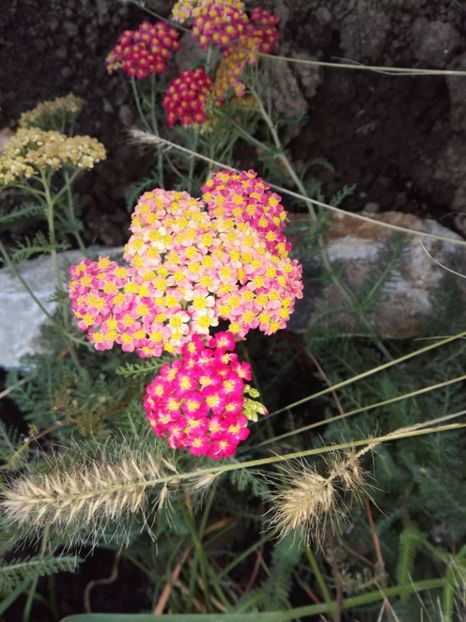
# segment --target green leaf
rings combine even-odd
[[[171,614],[159,616],[151,614],[79,614],[64,618],[61,622],[154,622],[159,619],[164,622],[288,622],[306,616],[317,615],[323,613],[330,613],[336,611],[337,602],[330,602],[301,607],[285,611],[259,612],[241,614],[237,613],[185,614]],[[443,588],[445,584],[445,579],[433,579],[417,582],[412,582],[406,586],[396,586],[359,595],[343,600],[343,610],[361,606],[396,596],[407,591],[414,592]]]

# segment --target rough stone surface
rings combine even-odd
[[[452,54],[459,46],[461,42],[461,38],[459,34],[452,25],[438,20],[430,21],[422,17],[415,20],[413,24],[413,51],[416,59],[435,67],[444,67],[451,58]]]
[[[419,242],[420,238],[410,236],[396,244],[393,231],[378,225],[354,219],[350,216],[336,216],[326,238],[326,252],[335,270],[351,289],[359,301],[365,293],[373,289],[381,276],[382,284],[373,297],[366,317],[381,338],[398,339],[412,338],[427,333],[441,321],[446,322],[452,331],[460,325],[466,309],[466,279],[451,274],[428,256]],[[321,269],[321,264],[317,255],[308,256],[302,236],[295,234],[292,241],[304,266],[305,282],[305,297],[299,302],[289,325],[290,331],[301,332],[316,326],[317,318],[321,318],[322,325],[350,332],[367,332],[356,314],[342,309],[348,306],[338,287],[332,283],[324,286],[317,285]],[[451,269],[466,275],[466,247],[429,238],[422,238],[422,244],[436,261]],[[390,211],[377,215],[372,213],[371,217],[388,223],[456,239],[462,238],[432,220],[424,220],[400,212]],[[455,315],[449,307],[449,295],[454,297],[456,307],[462,309],[463,313]],[[301,221],[305,230],[308,217],[298,217],[291,221]],[[386,267],[390,266],[389,274],[384,280],[382,276]]]
[[[349,59],[361,61],[369,60],[374,61],[379,57],[385,46],[389,32],[390,26],[390,17],[382,10],[373,6],[368,2],[364,0],[360,0],[357,4],[354,10],[348,12],[347,16],[342,20],[341,27],[341,45],[345,56]]]
[[[7,368],[15,368],[21,366],[21,357],[27,354],[32,354],[42,349],[40,330],[46,318],[43,312],[26,291],[16,276],[12,275],[7,268],[2,268],[0,272],[0,367]],[[21,274],[32,289],[37,298],[51,314],[56,310],[56,303],[51,300],[55,291],[55,274],[51,260],[47,255],[23,263],[21,269]],[[64,271],[70,265],[80,260],[82,256],[79,251],[68,251],[60,254],[60,263]],[[118,249],[102,249],[96,251],[97,254],[110,253],[119,253]]]

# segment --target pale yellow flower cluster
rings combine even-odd
[[[20,128],[6,146],[3,154],[0,158],[0,186],[6,186],[14,183],[21,179],[28,179],[42,172],[55,171],[64,166],[68,166],[78,169],[92,169],[97,162],[106,159],[106,152],[104,147],[97,139],[86,136],[79,136],[69,137],[56,131],[44,131],[37,128]]]
[[[63,129],[66,123],[73,123],[76,118],[81,112],[84,103],[82,99],[72,94],[68,94],[67,96],[41,102],[36,107],[29,111],[22,113],[19,120],[19,127],[26,128],[36,127],[43,130],[56,129]]]
[[[178,0],[174,6],[171,15],[173,20],[180,23],[183,23],[202,14],[205,10],[206,5],[212,4],[212,0]],[[245,6],[243,0],[217,0],[216,4],[220,6],[229,7],[233,7],[244,12]]]

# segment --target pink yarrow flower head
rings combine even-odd
[[[134,352],[143,357],[159,356],[164,352],[180,355],[184,346],[196,336],[206,341],[221,319],[227,321],[229,332],[242,339],[252,328],[270,334],[285,327],[294,308],[296,298],[302,297],[301,265],[289,257],[286,244],[279,238],[281,217],[276,209],[276,230],[265,231],[252,225],[251,221],[237,212],[236,196],[241,191],[230,192],[229,183],[234,189],[239,182],[245,182],[247,205],[266,200],[272,215],[276,206],[268,200],[274,196],[250,170],[244,179],[224,178],[217,196],[208,196],[209,206],[185,193],[156,189],[141,196],[132,217],[131,236],[125,248],[124,258],[128,266],[122,266],[105,256],[96,261],[84,260],[70,270],[69,292],[73,311],[79,326],[98,350],[109,349],[116,343],[125,351]],[[275,243],[268,235],[277,232]],[[259,180],[259,186],[246,186]]]
[[[167,89],[162,103],[165,110],[167,121],[170,127],[174,126],[178,121],[182,126],[201,125],[206,122],[206,106],[213,87],[212,79],[208,75],[203,68],[198,68],[194,70],[186,70],[181,72],[179,76],[170,83]]]
[[[230,332],[221,332],[206,341],[195,336],[183,347],[182,358],[163,366],[159,373],[147,387],[144,402],[147,417],[156,435],[166,440],[170,447],[189,451],[196,456],[204,455],[217,460],[233,456],[238,446],[249,434],[246,404],[251,388],[244,382],[251,379],[251,369],[248,363],[240,362],[234,350],[236,341]],[[267,411],[259,405],[261,415]]]
[[[179,49],[179,32],[161,20],[153,24],[145,20],[137,29],[124,31],[118,39],[117,43],[107,58],[107,68],[110,73],[120,68],[129,76],[139,79],[143,79],[152,74],[162,74],[168,72],[168,66],[167,62],[173,53]]]
[[[198,40],[201,47],[207,48],[211,43],[225,49],[229,47],[241,36],[246,32],[248,25],[248,18],[245,12],[239,7],[232,4],[227,4],[214,0],[203,2],[202,11],[194,17],[192,28],[192,34],[194,38]]]
[[[218,217],[234,218],[237,222],[247,222],[258,232],[265,241],[267,247],[271,252],[281,254],[289,252],[291,245],[283,233],[286,222],[286,213],[281,202],[281,196],[271,191],[269,184],[259,177],[255,171],[250,170],[237,173],[232,171],[218,171],[212,175],[202,187],[203,199],[208,205],[209,212]]]
[[[176,193],[158,189],[141,197],[133,215],[131,227],[132,235],[125,249],[125,260],[142,274],[152,296],[157,295],[157,303],[163,312],[165,334],[169,336],[164,341],[170,352],[178,353],[181,346],[194,334],[207,335],[220,319],[229,321],[229,331],[243,338],[249,330],[257,328],[266,334],[271,334],[286,326],[297,298],[302,296],[301,266],[288,256],[287,246],[278,236],[275,244],[244,219],[220,211],[216,214],[202,202],[192,198],[186,193]]]

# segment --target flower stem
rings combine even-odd
[[[151,129],[147,122],[147,121],[142,109],[139,95],[135,79],[132,75],[130,81],[134,99],[139,117],[144,127],[149,131],[151,131]]]

